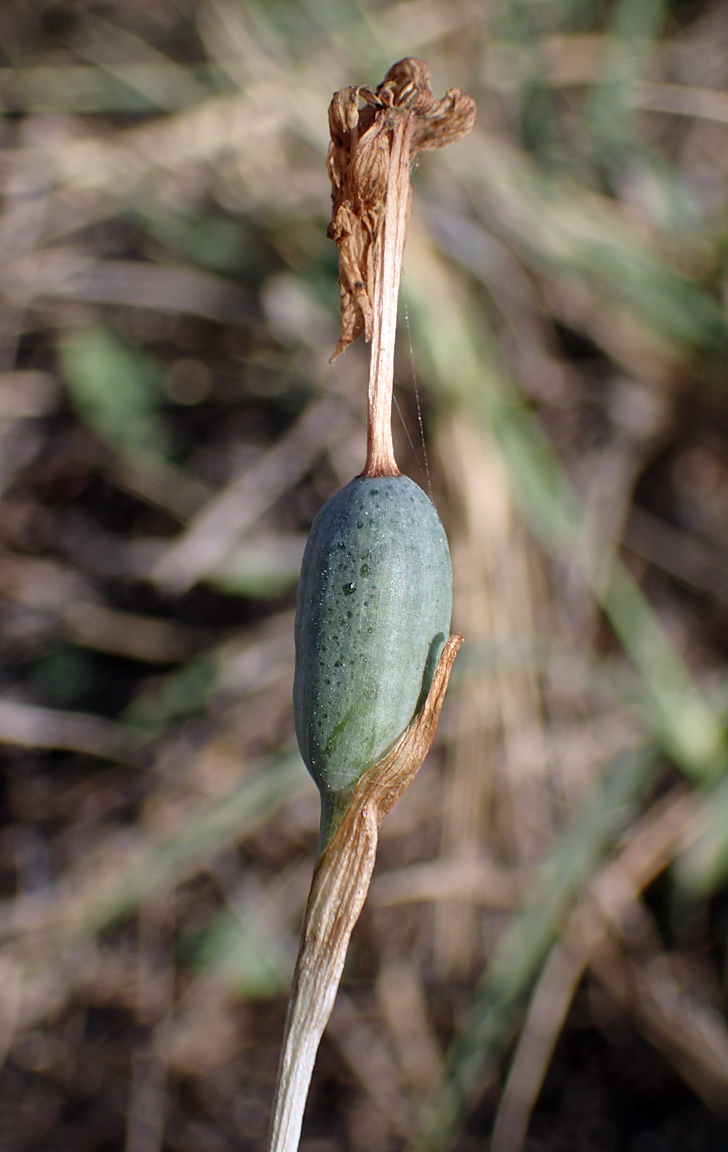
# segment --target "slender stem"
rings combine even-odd
[[[372,332],[368,397],[367,458],[362,477],[401,475],[394,456],[391,428],[391,414],[394,367],[394,357],[399,285],[410,195],[409,167],[414,116],[411,112],[396,112],[393,121],[384,218],[374,254],[375,267]]]
[[[349,804],[338,828],[317,860],[307,905],[286,1020],[267,1152],[297,1152],[305,1104],[319,1042],[332,1011],[347,952],[349,940],[365,900],[375,862],[378,826],[416,775],[433,741],[453,663],[463,639],[460,635],[451,636],[442,651],[427,696],[419,712],[388,754],[362,777],[353,790]]]

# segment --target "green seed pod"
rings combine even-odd
[[[432,503],[415,483],[403,476],[354,479],[326,503],[314,521],[303,558],[295,623],[296,662],[293,696],[296,731],[301,754],[322,795],[325,812],[328,796],[347,792],[391,748],[409,724],[425,698],[444,643],[449,636],[452,599],[452,582],[449,552],[444,530]]]

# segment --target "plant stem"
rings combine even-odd
[[[413,112],[392,109],[391,145],[384,216],[374,253],[374,284],[373,317],[368,394],[367,457],[362,477],[400,476],[394,455],[391,428],[391,412],[393,388],[394,358],[399,286],[407,220],[410,204],[410,171],[411,143],[414,120]]]
[[[282,1047],[267,1152],[297,1152],[305,1104],[319,1042],[332,1011],[347,952],[350,936],[365,900],[375,861],[379,825],[416,775],[433,741],[453,662],[463,640],[460,635],[451,636],[443,649],[422,707],[390,752],[361,778],[353,790],[349,804],[339,826],[317,860],[302,927],[301,943],[294,973]]]

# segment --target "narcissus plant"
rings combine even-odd
[[[295,624],[296,658],[293,698],[296,731],[301,754],[321,793],[319,853],[308,902],[289,1006],[269,1142],[270,1152],[294,1152],[298,1144],[305,1102],[318,1044],[332,1009],[350,936],[365,898],[374,864],[378,825],[414,777],[432,743],[452,664],[463,637],[450,635],[452,581],[448,541],[429,496],[398,470],[391,441],[391,412],[398,287],[411,190],[409,172],[416,152],[449,144],[473,127],[474,101],[456,89],[437,102],[431,93],[427,65],[411,57],[394,65],[376,91],[359,85],[336,92],[330,107],[331,144],[327,161],[333,189],[333,213],[329,234],[339,246],[342,333],[334,357],[362,332],[371,343],[366,464],[362,473],[329,500],[314,521],[302,563]]]

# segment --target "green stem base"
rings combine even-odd
[[[353,795],[353,788],[348,788],[337,792],[329,791],[321,791],[321,808],[318,843],[318,856],[324,851],[337,831],[347,811]]]

